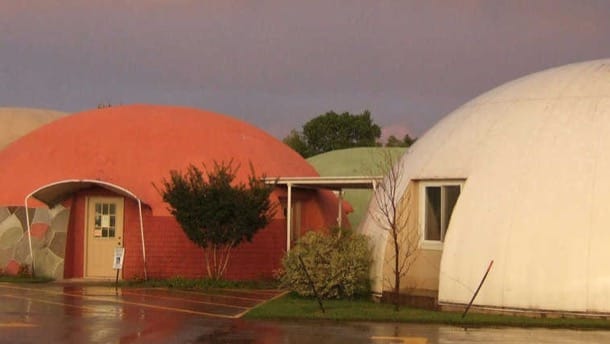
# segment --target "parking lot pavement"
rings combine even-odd
[[[530,342],[543,343],[610,343],[610,331],[591,331],[503,328],[480,328],[468,329],[434,324],[426,325],[390,323],[374,323],[323,321],[254,321],[239,319],[248,309],[280,295],[280,291],[241,290],[187,291],[147,288],[122,288],[48,284],[41,285],[5,284],[0,283],[0,343],[146,343],[312,343],[316,344],[355,343],[372,343],[376,344],[393,343],[429,344],[442,343],[490,343],[501,344]]]
[[[147,343],[184,342],[185,336],[198,336],[228,326],[252,308],[282,294],[279,290],[232,290],[226,289],[199,291],[188,291],[158,288],[117,288],[105,286],[90,286],[78,284],[16,284],[0,283],[0,343],[110,343],[115,342],[128,343],[143,342]]]
[[[52,306],[86,312],[120,312],[127,308],[137,308],[198,315],[209,317],[233,319],[238,318],[254,307],[282,294],[279,290],[240,290],[220,289],[200,291],[190,291],[156,288],[116,288],[104,286],[56,285],[34,285],[0,284],[0,297],[5,300],[4,305],[0,305],[3,310],[7,307],[16,312],[23,305],[52,308]]]

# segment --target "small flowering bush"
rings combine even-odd
[[[319,296],[326,299],[334,299],[349,298],[368,293],[370,289],[369,269],[372,261],[368,238],[363,235],[344,230],[336,230],[334,234],[329,234],[314,232],[309,232],[300,239],[297,244],[282,260],[283,269],[279,274],[281,286],[292,290],[302,296],[313,296],[314,293],[306,274],[299,260],[300,255]]]

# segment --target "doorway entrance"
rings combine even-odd
[[[113,267],[114,248],[123,246],[123,239],[124,198],[120,197],[87,197],[87,213],[85,231],[85,259],[84,274],[86,278],[114,278],[116,273]]]

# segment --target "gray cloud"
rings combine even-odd
[[[610,3],[603,1],[519,1],[501,2],[479,1],[316,1],[297,2],[275,1],[117,1],[34,0],[19,2],[0,0],[0,105],[41,107],[72,111],[95,107],[99,102],[124,103],[144,102],[196,106],[242,118],[280,137],[314,116],[328,110],[345,111],[371,110],[376,121],[384,126],[402,126],[419,135],[451,110],[476,95],[510,79],[538,70],[567,63],[610,56],[607,38],[610,33]]]

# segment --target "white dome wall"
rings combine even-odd
[[[483,275],[488,262],[493,259],[495,264],[475,304],[501,307],[567,311],[610,312],[610,278],[610,264],[605,264],[610,258],[610,191],[610,61],[595,61],[586,63],[566,66],[525,77],[485,94],[452,113],[450,117],[475,117],[483,119],[493,113],[496,121],[487,134],[470,173],[453,215],[446,239],[441,265],[439,302],[467,303]]]
[[[418,140],[401,161],[406,171],[402,185],[406,186],[409,180],[428,179],[466,179],[462,192],[454,210],[444,246],[440,270],[439,303],[467,303],[478,285],[490,260],[494,259],[494,265],[475,302],[479,305],[544,310],[595,312],[610,312],[610,245],[610,60],[599,60],[565,66],[530,75],[506,84],[480,96],[451,113]],[[363,223],[366,232],[378,236],[375,242],[377,252],[384,252],[387,241],[369,217]],[[380,290],[382,268],[377,263],[374,290]]]
[[[493,122],[494,116],[489,116],[488,121],[482,121],[468,114],[460,117],[448,116],[443,119],[432,128],[414,144],[400,160],[403,170],[397,187],[399,191],[404,191],[411,180],[424,179],[466,179],[469,174],[477,151],[483,147],[481,143]],[[384,230],[373,220],[373,216],[367,215],[361,223],[361,231],[369,237],[373,247],[373,255],[374,259],[371,273],[372,283],[371,287],[373,292],[380,293],[384,290],[383,282],[384,278],[383,274],[384,258],[386,254],[385,250],[388,245],[388,232]],[[373,198],[369,207],[369,213],[378,213],[377,206]],[[462,143],[456,146],[455,142]]]
[[[16,108],[0,107],[0,149],[4,149],[3,148],[19,138],[43,125],[48,123],[65,115],[65,113],[52,110],[24,108]]]

